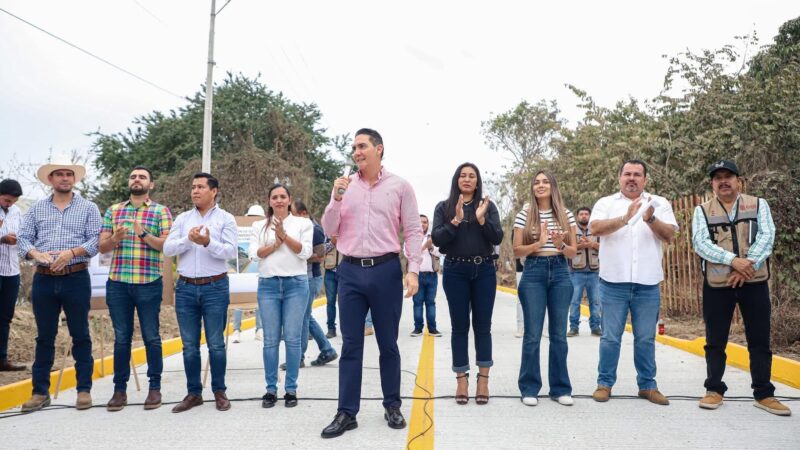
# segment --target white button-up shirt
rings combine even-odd
[[[181,275],[190,278],[207,277],[218,275],[230,271],[226,260],[238,257],[237,226],[234,216],[215,205],[203,217],[196,207],[179,215],[175,221],[164,245],[164,254],[168,256],[178,256],[177,272]],[[206,248],[187,239],[190,229],[201,225],[205,226],[201,233],[205,235],[205,228],[209,231],[210,242]]]
[[[16,245],[0,244],[0,276],[15,276],[20,274],[18,250]],[[0,207],[0,221],[3,223],[0,226],[0,238],[12,233],[18,236],[20,228],[22,215],[19,208],[15,205],[11,205],[7,212]]]
[[[615,283],[634,283],[646,285],[656,285],[664,279],[662,265],[662,253],[661,240],[641,218],[610,234],[602,236],[599,251],[600,266],[599,277],[605,281]],[[618,192],[614,194],[600,199],[595,204],[590,217],[590,229],[592,221],[609,219],[625,215],[632,200]],[[677,230],[678,226],[670,202],[663,197],[644,192],[645,199],[651,197],[657,202],[654,213],[657,219],[671,225]]]

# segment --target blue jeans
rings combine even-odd
[[[200,344],[201,320],[205,330],[205,336],[209,352],[212,392],[225,391],[226,352],[224,339],[229,301],[229,282],[227,278],[203,285],[192,285],[180,279],[176,283],[175,302],[175,309],[183,346],[183,359],[187,382],[187,390],[189,394],[198,395],[202,394]]]
[[[47,395],[50,387],[50,375],[55,355],[55,341],[58,331],[59,316],[63,307],[67,321],[68,329],[72,339],[72,354],[74,358],[77,382],[76,388],[77,392],[87,392],[91,390],[94,364],[88,318],[90,306],[91,288],[90,276],[88,269],[60,277],[36,273],[33,280],[31,298],[37,329],[35,359],[32,368],[33,394]]]
[[[445,259],[443,274],[443,288],[445,292],[451,317],[452,332],[451,336],[452,358],[452,370],[457,373],[466,372],[470,369],[468,350],[468,339],[471,315],[477,367],[489,367],[493,366],[492,351],[491,322],[496,292],[496,283],[495,266],[491,261],[478,264],[462,262],[455,262]]]
[[[598,385],[612,387],[615,383],[620,350],[621,339],[624,332],[627,317],[630,310],[634,341],[634,363],[637,373],[637,382],[639,389],[657,389],[655,351],[655,336],[660,304],[659,286],[630,283],[611,283],[600,279],[600,292],[603,312],[602,321],[603,333],[599,345]]]
[[[436,311],[435,300],[438,284],[438,274],[434,272],[419,272],[419,290],[413,297],[414,330],[423,330],[423,304],[426,312],[425,318],[427,322],[429,331],[437,330],[436,321]]]
[[[259,282],[257,294],[259,309],[264,326],[263,359],[267,392],[277,393],[277,389],[279,358],[279,346],[282,330],[286,355],[286,368],[285,391],[289,393],[295,393],[297,389],[297,383],[301,353],[301,342],[304,318],[307,304],[309,285],[307,275],[297,275],[299,276],[259,278]]]
[[[20,285],[20,275],[12,276],[0,276],[0,361],[8,359],[7,349],[10,331],[10,326],[13,318]]]
[[[330,330],[336,330],[336,318],[337,310],[336,303],[338,287],[338,282],[336,276],[336,271],[332,270],[325,270],[324,277],[324,283],[327,302],[326,306],[327,318],[327,328]]]
[[[601,330],[601,313],[599,293],[599,276],[598,272],[592,271],[573,271],[571,276],[573,287],[569,318],[570,329],[579,330],[581,300],[585,289],[587,294],[590,313],[589,324],[591,330]]]
[[[243,313],[242,309],[234,309],[233,314],[233,329],[236,331],[241,331],[241,325]],[[256,331],[262,328],[261,317],[257,308],[255,311],[256,322],[255,327]]]
[[[148,367],[147,372],[150,390],[161,390],[161,378],[163,367],[162,344],[159,332],[159,316],[162,299],[163,286],[162,277],[152,282],[141,284],[136,284],[113,281],[109,279],[106,283],[106,300],[114,330],[115,337],[114,350],[114,390],[118,392],[125,392],[130,378],[130,364],[132,339],[134,328],[134,310],[138,312],[139,322],[144,343]]]
[[[365,317],[365,327],[368,328],[373,328],[372,311],[373,310],[369,309]]]
[[[321,328],[318,323],[312,315],[312,304],[322,287],[323,279],[321,276],[309,278],[308,283],[309,285],[307,307],[303,319],[303,327],[301,339],[301,353],[300,360],[302,361],[305,357],[305,353],[308,346],[309,337],[309,332],[317,344],[321,353],[326,354],[332,353],[333,349],[324,332]]]
[[[573,290],[567,262],[563,255],[538,257],[532,256],[526,259],[518,291],[524,317],[524,332],[522,350],[522,357],[518,383],[522,397],[537,397],[542,387],[542,380],[540,370],[540,345],[545,314],[548,318],[549,346],[548,372],[549,396],[555,398],[565,395],[571,395],[572,390],[567,365],[568,346],[566,338],[566,327],[571,295]]]

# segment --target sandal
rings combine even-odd
[[[455,396],[455,400],[457,404],[461,405],[465,405],[468,403],[469,397],[468,395],[462,395],[456,394]],[[467,387],[467,391],[468,389],[468,373],[464,373],[456,376],[456,379],[466,379]]]
[[[476,404],[481,405],[486,405],[489,401],[489,396],[487,395],[478,395],[476,390],[476,397],[475,395],[476,403]],[[476,377],[479,381],[481,377],[487,379],[487,391],[488,389],[488,380],[489,376],[478,373]]]

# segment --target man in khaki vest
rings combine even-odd
[[[579,335],[580,311],[581,301],[585,290],[587,294],[590,314],[589,323],[592,336],[602,336],[599,290],[599,239],[591,233],[588,226],[591,213],[591,209],[587,207],[581,207],[576,211],[577,226],[577,253],[575,257],[569,260],[571,279],[573,286],[573,293],[570,306],[568,338]]]
[[[733,312],[737,303],[744,321],[750,358],[750,369],[756,407],[777,415],[789,416],[792,412],[774,397],[775,386],[770,382],[772,359],[770,344],[770,296],[768,287],[769,269],[768,258],[772,251],[775,234],[775,227],[766,200],[740,193],[741,183],[739,168],[732,161],[722,160],[708,168],[714,198],[695,208],[692,227],[694,251],[701,257],[704,274],[703,299],[703,316],[706,326],[705,354],[707,365],[707,377],[704,384],[707,392],[698,405],[705,409],[717,409],[722,403],[727,387],[722,380],[726,362],[726,349]]]

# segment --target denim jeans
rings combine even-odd
[[[332,270],[325,270],[324,277],[324,283],[327,302],[326,306],[327,318],[327,328],[330,330],[336,330],[336,323],[337,307],[336,302],[337,298],[338,286],[336,271]]]
[[[313,301],[319,293],[321,289],[323,281],[323,276],[318,277],[312,277],[308,279],[309,288],[307,306],[303,320],[303,328],[301,338],[301,353],[300,360],[302,361],[305,357],[305,353],[307,349],[309,340],[308,338],[309,334],[313,337],[317,344],[321,353],[326,354],[332,353],[333,349],[324,332],[312,315],[312,309]]]
[[[540,346],[545,315],[548,319],[549,347],[548,370],[549,396],[555,398],[565,395],[571,395],[572,389],[567,366],[568,345],[566,338],[567,317],[569,309],[571,295],[573,290],[567,262],[563,255],[537,257],[533,256],[526,259],[518,291],[524,314],[524,330],[521,365],[518,382],[521,397],[537,397],[542,387],[542,380],[540,370]]]
[[[8,359],[8,343],[10,332],[10,326],[13,318],[20,285],[20,275],[12,276],[0,276],[0,361]]]
[[[301,353],[301,344],[304,316],[307,304],[309,286],[307,274],[297,276],[260,278],[257,293],[259,309],[264,326],[263,359],[267,392],[277,393],[279,357],[279,346],[282,330],[286,356],[286,369],[285,392],[295,393],[297,389],[297,383]]]
[[[212,392],[225,391],[226,352],[224,339],[229,301],[229,279],[225,278],[205,285],[193,285],[179,279],[176,284],[175,301],[175,309],[183,346],[183,359],[187,382],[187,390],[189,394],[202,395],[200,342],[201,322],[204,327],[210,362]]]
[[[94,364],[88,318],[90,306],[91,288],[90,276],[87,269],[63,276],[54,276],[35,273],[32,286],[32,303],[37,329],[35,359],[32,368],[33,393],[47,395],[50,387],[50,375],[55,355],[55,341],[58,331],[59,316],[63,307],[67,321],[68,329],[72,339],[72,353],[75,363],[77,383],[76,388],[77,392],[87,392],[91,390]]]
[[[424,325],[423,320],[423,304],[425,311],[425,319],[427,323],[429,332],[437,329],[436,322],[436,311],[435,300],[438,284],[438,274],[435,272],[419,272],[419,290],[413,297],[414,330],[422,330]]]
[[[241,309],[234,309],[233,314],[233,329],[236,331],[241,331],[241,327],[243,312]],[[261,317],[256,307],[255,314],[255,331],[262,329]]]
[[[106,300],[114,330],[115,337],[114,348],[114,390],[118,392],[125,392],[130,378],[130,365],[132,338],[134,330],[134,310],[138,312],[140,328],[145,348],[148,368],[149,390],[161,390],[161,378],[163,367],[162,344],[159,332],[159,316],[163,290],[162,277],[152,282],[143,284],[136,284],[113,281],[109,279],[106,283]]]
[[[373,328],[372,311],[370,310],[372,309],[368,310],[366,315],[365,318],[365,327],[368,328]]]
[[[639,389],[657,389],[655,351],[655,336],[660,304],[659,286],[633,283],[611,283],[600,279],[600,293],[603,313],[602,318],[603,333],[600,341],[597,385],[612,387],[615,383],[620,350],[621,339],[624,332],[628,311],[630,311],[634,340],[634,363],[637,373],[637,382]]]
[[[585,288],[588,299],[590,313],[589,324],[591,330],[601,330],[601,313],[599,293],[599,276],[598,272],[592,271],[573,271],[571,276],[573,287],[569,318],[570,329],[578,330],[580,321],[580,306]]]
[[[470,369],[468,350],[468,337],[471,317],[476,357],[476,366],[481,367],[489,367],[493,366],[492,351],[491,322],[496,292],[495,265],[490,261],[479,264],[460,262],[445,259],[443,274],[443,288],[445,292],[451,317],[452,332],[451,336],[452,358],[452,370],[457,373],[466,372]]]

